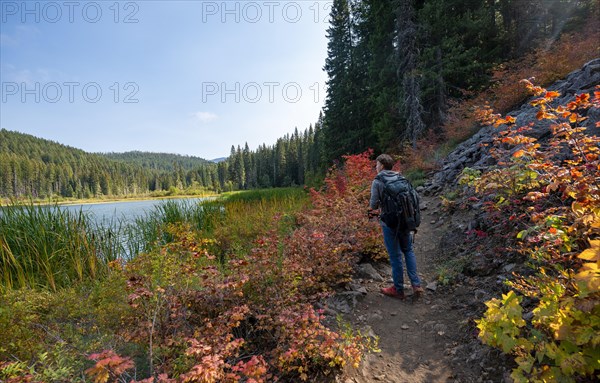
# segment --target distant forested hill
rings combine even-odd
[[[123,154],[121,159],[117,154],[105,155],[95,154],[30,135],[3,129],[0,132],[0,198],[31,196],[35,198],[46,198],[55,196],[83,198],[106,196],[115,196],[138,195],[156,191],[191,188],[216,190],[220,187],[217,180],[217,165],[201,159],[183,156],[155,154],[149,153],[146,159],[143,153]]]
[[[13,131],[0,130],[0,198],[21,197],[45,198],[58,196],[62,197],[87,198],[109,196],[143,195],[153,192],[185,190],[191,192],[206,190],[214,191],[300,185],[312,182],[323,170],[319,168],[321,161],[321,147],[320,122],[300,133],[296,128],[295,133],[286,135],[270,146],[263,144],[255,151],[250,151],[247,142],[242,150],[241,145],[231,147],[231,154],[225,161],[214,162],[195,157],[161,153],[151,153],[135,151],[124,153],[90,153],[52,141]]]
[[[119,153],[102,153],[101,155],[107,158],[123,162],[140,165],[142,167],[148,169],[170,171],[174,171],[180,168],[184,170],[190,170],[211,164],[211,162],[198,157],[166,153],[159,153],[135,151],[129,151],[131,152]]]

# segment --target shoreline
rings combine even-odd
[[[0,207],[18,205],[26,205],[28,204],[45,206],[46,205],[56,205],[60,206],[79,205],[106,204],[104,203],[136,202],[138,201],[157,200],[180,199],[205,198],[216,198],[222,194],[186,194],[171,196],[145,196],[121,197],[102,199],[86,199],[61,201],[23,200],[0,200]]]

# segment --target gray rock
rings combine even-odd
[[[477,289],[476,291],[475,289],[474,296],[475,300],[480,302],[486,300],[489,296],[488,292],[482,289]]]
[[[432,329],[433,329],[434,332],[439,334],[440,333],[444,333],[447,331],[447,327],[445,324],[439,323],[437,324],[435,324]]]
[[[327,299],[327,306],[328,308],[345,314],[349,313],[353,310],[357,303],[358,299],[363,297],[362,293],[354,291],[349,291],[336,294],[333,296]]]
[[[363,327],[363,328],[361,331],[362,334],[370,337],[374,339],[379,338],[371,327],[371,326],[366,325],[368,326]]]
[[[367,289],[363,286],[358,283],[354,282],[350,282],[349,284],[348,282],[347,289],[350,289],[348,290],[358,292],[364,295],[368,294],[367,293]]]
[[[378,282],[382,282],[385,280],[384,279],[370,263],[366,263],[362,264],[357,265],[357,276],[360,278],[368,279],[373,280]]]
[[[437,289],[437,283],[436,281],[432,281],[427,284],[426,289],[433,291],[436,291]]]

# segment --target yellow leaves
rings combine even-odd
[[[600,292],[600,240],[592,240],[590,242],[591,246],[578,255],[578,258],[585,261],[579,271],[575,276],[575,279],[580,290],[580,295],[583,297]]]
[[[105,383],[108,381],[109,377],[109,371],[105,368],[103,366],[99,366],[95,366],[90,368],[86,370],[86,373],[90,376],[91,376],[94,383]]]
[[[600,240],[593,240],[589,242],[591,246],[578,255],[578,258],[591,262],[596,262],[597,266],[600,266]]]
[[[559,96],[557,92],[549,92],[526,81],[528,88],[536,94],[537,119],[549,119],[551,136],[541,149],[521,137],[530,127],[509,128],[499,134],[493,154],[499,166],[479,176],[475,185],[478,199],[491,197],[495,200],[505,197],[506,203],[496,205],[499,216],[512,227],[502,234],[511,234],[516,248],[529,256],[534,269],[529,277],[517,276],[517,280],[507,283],[520,295],[535,297],[526,328],[518,296],[512,292],[487,302],[487,309],[482,318],[476,322],[482,342],[512,354],[518,365],[515,381],[571,381],[596,372],[600,358],[600,319],[597,308],[600,297],[600,207],[597,179],[600,168],[600,145],[598,139],[587,136],[581,123],[586,117],[585,107],[600,108],[600,91],[596,96],[596,104],[590,105],[589,95],[579,95],[569,104],[554,106],[549,102]],[[561,161],[556,158],[556,153],[561,153],[570,148],[571,158]],[[580,247],[592,239],[589,248]],[[524,169],[535,173],[531,177]]]
[[[576,123],[578,121],[578,117],[579,117],[577,113],[571,113],[569,117],[569,122],[574,123]]]
[[[504,124],[512,125],[513,124],[517,121],[516,120],[515,118],[511,116],[507,116],[504,118],[502,118],[498,115],[491,115],[496,117],[495,118],[494,126],[497,127]]]
[[[536,141],[536,139],[531,137],[527,137],[522,135],[516,135],[514,136],[507,136],[503,138],[502,138],[501,142],[513,145],[526,144],[530,144]]]
[[[500,348],[506,353],[513,351],[515,347],[518,347],[519,342],[516,337],[520,334],[520,328],[526,324],[522,317],[522,308],[520,304],[522,297],[518,296],[511,290],[507,294],[503,294],[501,300],[495,298],[485,303],[488,308],[485,313],[483,318],[476,321],[478,327],[480,331],[479,336],[484,343]]]
[[[545,92],[545,91],[546,90],[539,86],[535,86],[529,79],[524,79],[520,82],[524,83],[528,91],[537,96],[541,95]]]
[[[536,117],[538,120],[547,119],[556,119],[557,117],[555,114],[547,112],[546,110],[542,109],[541,110],[540,109],[536,115]]]

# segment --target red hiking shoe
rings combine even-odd
[[[383,288],[380,290],[382,294],[395,298],[399,299],[403,299],[405,298],[404,291],[398,292],[394,285],[389,287],[385,288]]]

